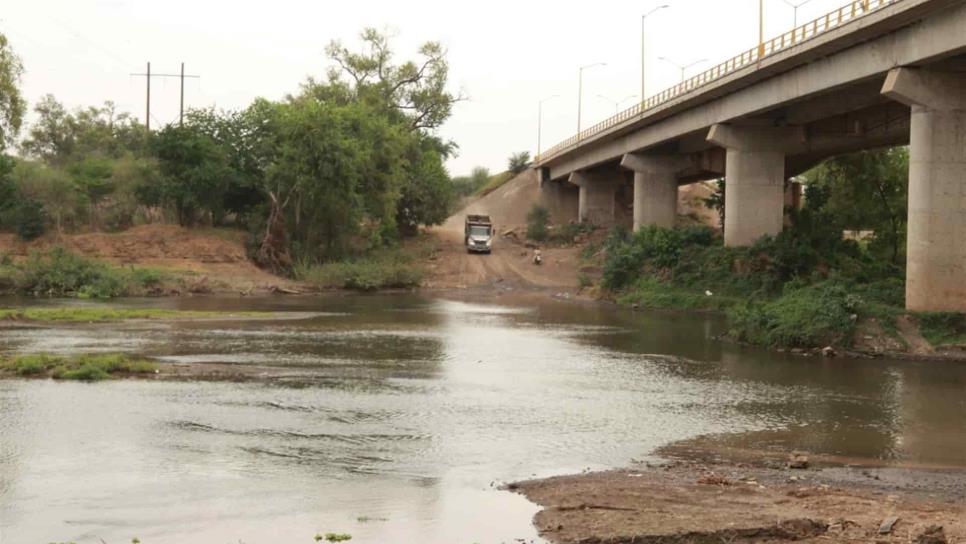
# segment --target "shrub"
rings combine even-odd
[[[518,174],[526,170],[530,163],[530,153],[524,150],[523,152],[515,153],[510,156],[508,160],[508,170],[514,174]]]
[[[124,293],[124,281],[118,272],[101,263],[84,258],[59,247],[55,247],[46,253],[32,253],[24,265],[19,280],[19,289],[30,292],[61,296],[72,294],[88,298],[107,298],[119,296]]]
[[[46,231],[46,221],[47,217],[43,205],[38,201],[28,198],[23,198],[19,204],[15,207],[13,214],[13,219],[14,227],[19,238],[26,241],[33,240],[43,235]]]
[[[363,291],[371,291],[390,288],[410,288],[417,287],[422,283],[423,271],[411,258],[397,250],[378,253],[368,258],[320,264],[312,264],[307,262],[297,263],[294,270],[296,278],[322,289],[342,288]]]
[[[626,287],[643,274],[646,267],[657,270],[668,269],[677,265],[682,254],[687,246],[710,246],[715,240],[712,230],[702,227],[691,227],[676,229],[648,226],[631,235],[625,231],[613,230],[607,242],[607,254],[604,265],[604,286],[609,289],[616,290]]]
[[[831,344],[848,343],[854,330],[855,316],[862,302],[861,298],[849,292],[845,286],[837,282],[824,282],[804,287],[789,286],[786,293],[777,299],[764,301],[758,300],[736,306],[729,311],[730,335],[736,339],[762,345],[788,347],[818,347]]]
[[[547,208],[538,204],[534,204],[531,208],[527,215],[527,237],[532,240],[537,241],[544,241],[548,239],[550,214]]]

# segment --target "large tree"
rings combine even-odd
[[[909,157],[907,147],[859,152],[830,159],[805,175],[807,184],[813,193],[823,193],[822,214],[842,229],[874,231],[873,248],[884,251],[892,263],[899,262],[905,239],[907,215]],[[813,206],[806,198],[806,205]]]
[[[26,110],[26,103],[21,94],[19,87],[21,77],[24,71],[21,59],[13,50],[5,36],[0,32],[0,152],[13,142],[20,130]]]
[[[453,105],[465,98],[460,94],[454,94],[448,90],[449,65],[446,59],[446,49],[438,42],[426,42],[419,49],[420,59],[396,64],[389,37],[373,28],[365,28],[360,36],[365,50],[355,53],[336,41],[331,42],[327,48],[327,53],[337,66],[329,70],[329,94],[340,88],[356,99],[374,103],[392,112],[404,115],[412,130],[436,130],[451,116]],[[308,89],[318,85],[310,81]]]

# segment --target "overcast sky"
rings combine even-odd
[[[151,60],[153,72],[177,73],[183,60],[189,73],[202,76],[186,83],[186,107],[242,108],[258,95],[275,100],[292,91],[309,75],[323,75],[328,64],[323,48],[334,38],[356,46],[359,30],[369,25],[394,32],[397,59],[412,59],[420,42],[438,39],[448,48],[453,91],[462,90],[470,99],[458,105],[441,134],[459,144],[460,154],[448,163],[452,175],[463,175],[476,165],[502,171],[511,152],[537,149],[537,101],[548,96],[560,95],[544,104],[543,147],[548,147],[577,131],[577,67],[602,61],[608,65],[584,71],[583,123],[586,127],[614,113],[613,101],[634,95],[621,105],[628,108],[640,93],[641,49],[641,15],[659,4],[671,4],[647,19],[647,95],[653,94],[677,81],[681,71],[658,57],[667,57],[682,65],[708,58],[689,74],[757,45],[758,0],[625,0],[574,1],[492,0],[481,2],[413,0],[298,1],[128,0],[3,0],[0,28],[23,60],[26,70],[22,88],[31,105],[48,92],[71,108],[114,101],[120,109],[144,119],[144,78],[131,77]],[[179,81],[155,80],[152,87],[152,126],[157,126],[177,120]],[[793,10],[782,0],[765,0],[766,35],[775,35],[792,27]],[[800,23],[845,4],[847,0],[812,0],[799,9]]]

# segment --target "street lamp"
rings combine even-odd
[[[666,57],[661,57],[658,59],[668,63],[676,67],[680,70],[680,81],[683,82],[685,77],[686,70],[694,66],[707,61],[709,59],[703,59],[697,60],[686,65],[682,65]]]
[[[669,7],[669,4],[663,4],[652,9],[641,17],[641,91],[640,96],[642,104],[643,104],[647,97],[645,87],[645,82],[646,74],[645,70],[646,60],[646,49],[645,28],[646,18],[658,11]]]
[[[578,88],[578,105],[577,128],[577,134],[578,140],[580,135],[581,129],[582,101],[582,86],[583,70],[600,66],[606,66],[606,63],[594,63],[579,67]]]
[[[613,104],[615,108],[615,115],[619,114],[619,109],[620,105],[629,100],[637,98],[637,95],[629,95],[625,97],[620,100],[616,100],[612,99],[607,96],[598,93],[598,97]]]
[[[798,17],[797,18],[798,9],[813,0],[804,0],[796,3],[788,0],[782,0],[785,4],[793,8],[794,12],[793,29],[798,27],[797,23]]]
[[[548,101],[559,97],[559,95],[554,95],[543,99],[538,102],[538,134],[537,153],[537,157],[541,156],[542,124],[542,107],[543,103]]]

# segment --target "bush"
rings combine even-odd
[[[526,170],[530,163],[530,153],[524,150],[523,152],[515,153],[510,156],[508,160],[508,170],[514,174],[518,174]]]
[[[75,296],[83,298],[109,298],[143,293],[147,289],[155,288],[165,280],[165,273],[151,269],[125,269],[112,267],[107,264],[83,257],[56,246],[45,253],[33,252],[24,263],[16,267],[13,276],[16,289],[22,292],[55,296]]]
[[[397,250],[378,253],[368,258],[321,264],[298,263],[294,268],[296,278],[321,289],[341,288],[362,291],[374,291],[380,289],[417,287],[422,283],[423,271],[412,259]]]
[[[714,232],[704,227],[689,227],[676,229],[648,226],[631,235],[626,230],[614,229],[607,241],[607,254],[604,265],[604,286],[611,290],[618,290],[631,284],[648,269],[655,271],[667,270],[677,265],[685,248],[692,246],[708,246],[715,242]]]
[[[736,306],[729,311],[730,335],[739,340],[761,345],[787,347],[817,347],[834,344],[846,344],[850,342],[855,325],[855,317],[862,303],[862,299],[852,293],[842,284],[834,281],[803,287],[789,286],[786,293],[774,300],[754,301]]]
[[[42,204],[35,200],[24,197],[14,210],[13,217],[13,221],[16,232],[19,238],[26,241],[33,240],[43,235],[46,231],[46,213]]]
[[[547,208],[538,204],[534,204],[527,215],[527,237],[532,240],[537,241],[544,241],[548,239],[550,214]]]

